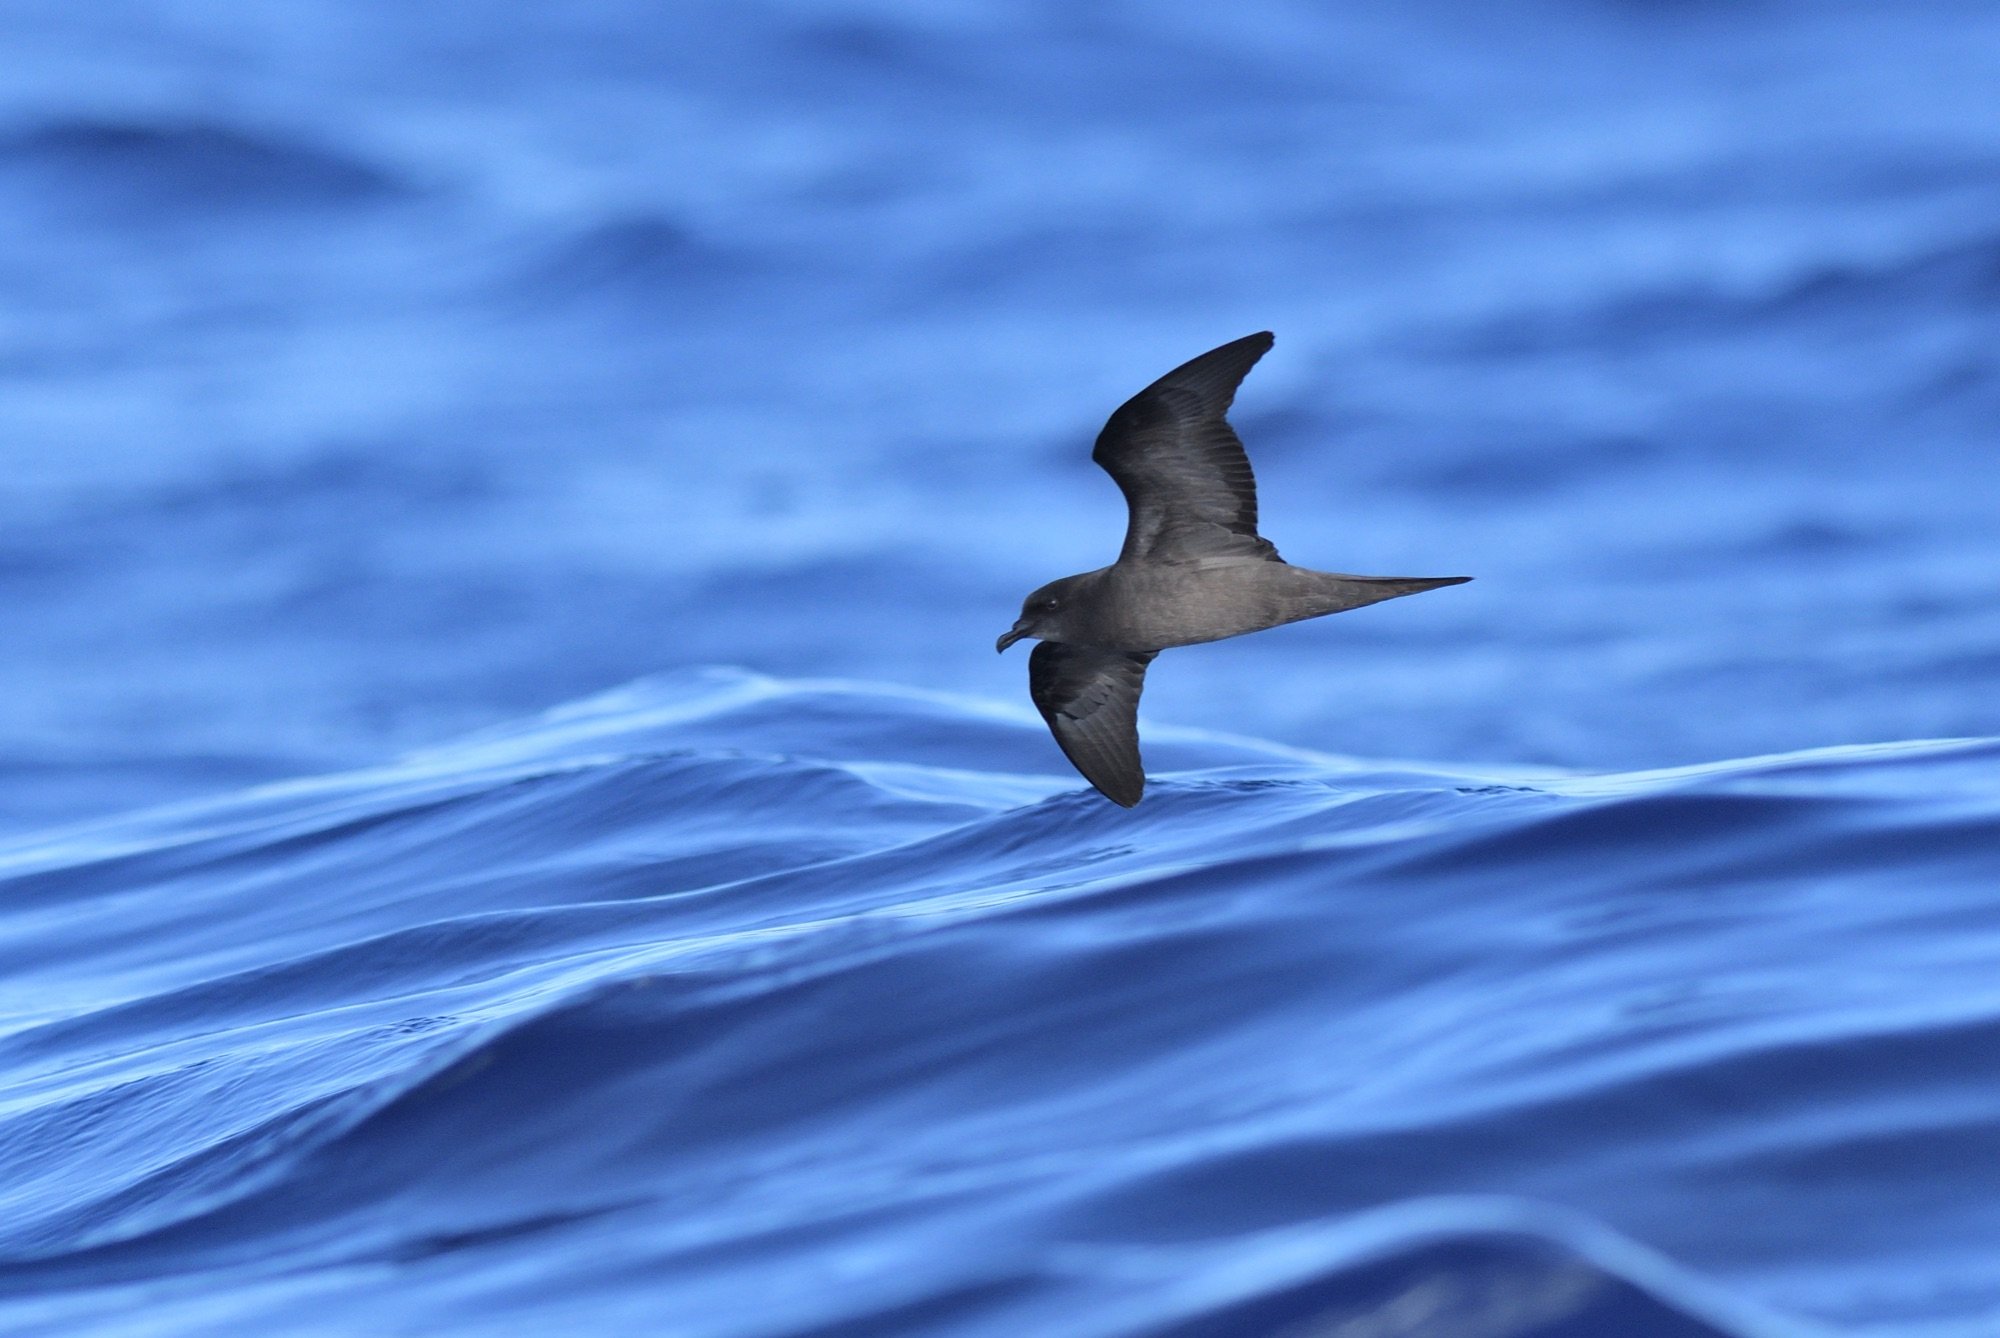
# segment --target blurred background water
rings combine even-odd
[[[0,1323],[10,1332],[670,1332],[1630,1334],[1791,1331],[1771,1313],[1869,1335],[1988,1334],[2000,1326],[2000,744],[2000,452],[2000,12],[1985,4],[1681,0],[979,4],[942,0],[382,4],[15,0],[0,12],[0,960]],[[1149,798],[1130,815],[1083,794],[1026,704],[1023,664],[990,651],[1027,589],[1115,553],[1124,507],[1087,452],[1106,412],[1174,363],[1262,327],[1279,335],[1233,413],[1261,477],[1265,530],[1294,561],[1352,572],[1475,574],[1475,585],[1167,656],[1148,681]]]

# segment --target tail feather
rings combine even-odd
[[[1360,576],[1336,573],[1312,572],[1313,581],[1307,595],[1310,611],[1302,613],[1300,617],[1315,617],[1344,611],[1395,598],[1468,582],[1473,578],[1461,576],[1434,578]]]

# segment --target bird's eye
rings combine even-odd
[[[1048,597],[1041,602],[1040,609],[1045,612],[1054,612],[1059,606],[1059,600],[1054,597]]]

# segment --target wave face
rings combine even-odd
[[[1155,787],[1130,814],[1051,774],[1047,736],[1027,714],[890,690],[713,673],[654,680],[388,767],[149,812],[16,845],[3,862],[8,1212],[0,1229],[0,1324],[111,1332],[142,1302],[151,1332],[613,1329],[665,1307],[688,1333],[1401,1333],[1427,1335],[1781,1332],[1631,1245],[1523,1202],[1556,1202],[1772,1302],[1923,1293],[1927,1269],[1981,1248],[2000,1192],[2000,1101],[1984,1071],[2000,1040],[1997,740],[1842,749],[1681,771],[1581,778],[1383,769],[1172,730],[1152,742]]]

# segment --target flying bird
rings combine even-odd
[[[1020,617],[996,644],[1000,652],[1023,638],[1039,639],[1029,661],[1030,694],[1062,750],[1083,777],[1111,801],[1128,808],[1140,802],[1145,784],[1135,717],[1147,667],[1162,649],[1219,640],[1467,581],[1469,577],[1370,577],[1316,571],[1287,563],[1258,531],[1255,482],[1243,445],[1224,417],[1243,378],[1275,341],[1263,331],[1211,350],[1169,372],[1116,409],[1097,438],[1092,459],[1111,475],[1126,499],[1129,515],[1123,547],[1113,565],[1044,584],[1025,599]]]

